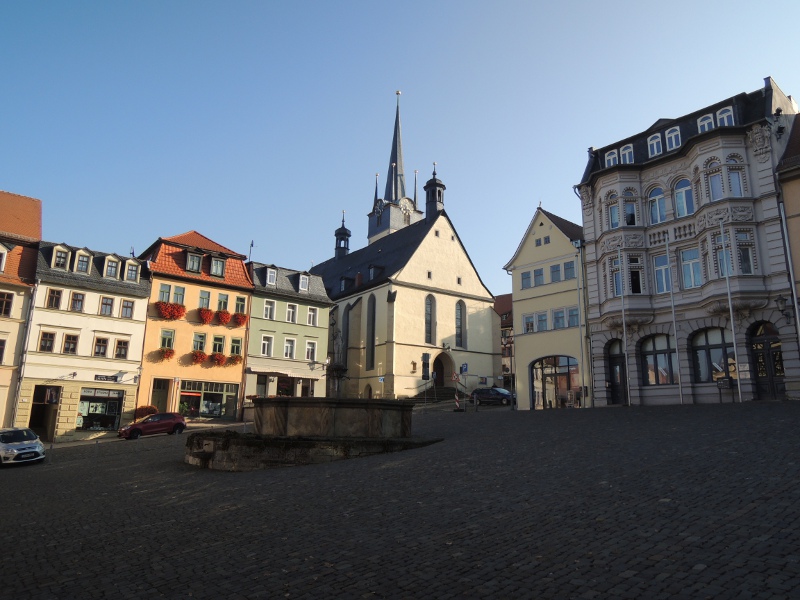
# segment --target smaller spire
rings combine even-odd
[[[344,229],[345,225],[345,210],[342,210],[342,226]]]
[[[435,179],[437,174],[436,171],[437,162],[435,160],[433,163],[433,178]]]
[[[377,172],[375,175],[376,179],[375,186],[374,203],[377,204],[378,196],[378,181],[379,175]]]

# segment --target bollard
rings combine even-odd
[[[51,464],[53,460],[53,452],[54,444],[51,442],[48,454],[47,460],[48,464]]]

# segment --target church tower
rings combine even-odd
[[[426,193],[426,220],[429,221],[436,219],[440,213],[444,210],[444,192],[446,188],[442,181],[437,178],[436,167],[435,161],[432,177],[425,185],[423,189]]]
[[[345,227],[344,211],[342,211],[342,226],[335,231],[336,244],[334,257],[337,259],[343,258],[349,254],[349,239],[351,236],[350,230]]]

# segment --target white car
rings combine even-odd
[[[28,462],[43,462],[46,454],[44,446],[36,434],[29,428],[15,428],[8,428],[0,429],[0,461],[3,465],[10,464],[16,464]]]

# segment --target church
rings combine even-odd
[[[351,233],[344,221],[336,231],[334,257],[313,267],[311,273],[322,277],[328,295],[336,305],[331,309],[330,340],[329,395],[345,398],[376,398],[403,399],[419,395],[429,386],[448,387],[466,394],[478,386],[500,385],[501,370],[499,317],[493,309],[494,298],[479,276],[445,209],[445,185],[437,176],[436,169],[424,186],[425,206],[418,206],[415,175],[413,198],[407,195],[404,175],[398,92],[398,102],[386,185],[383,198],[378,198],[378,181],[368,218],[368,244],[359,250],[349,251]]]

